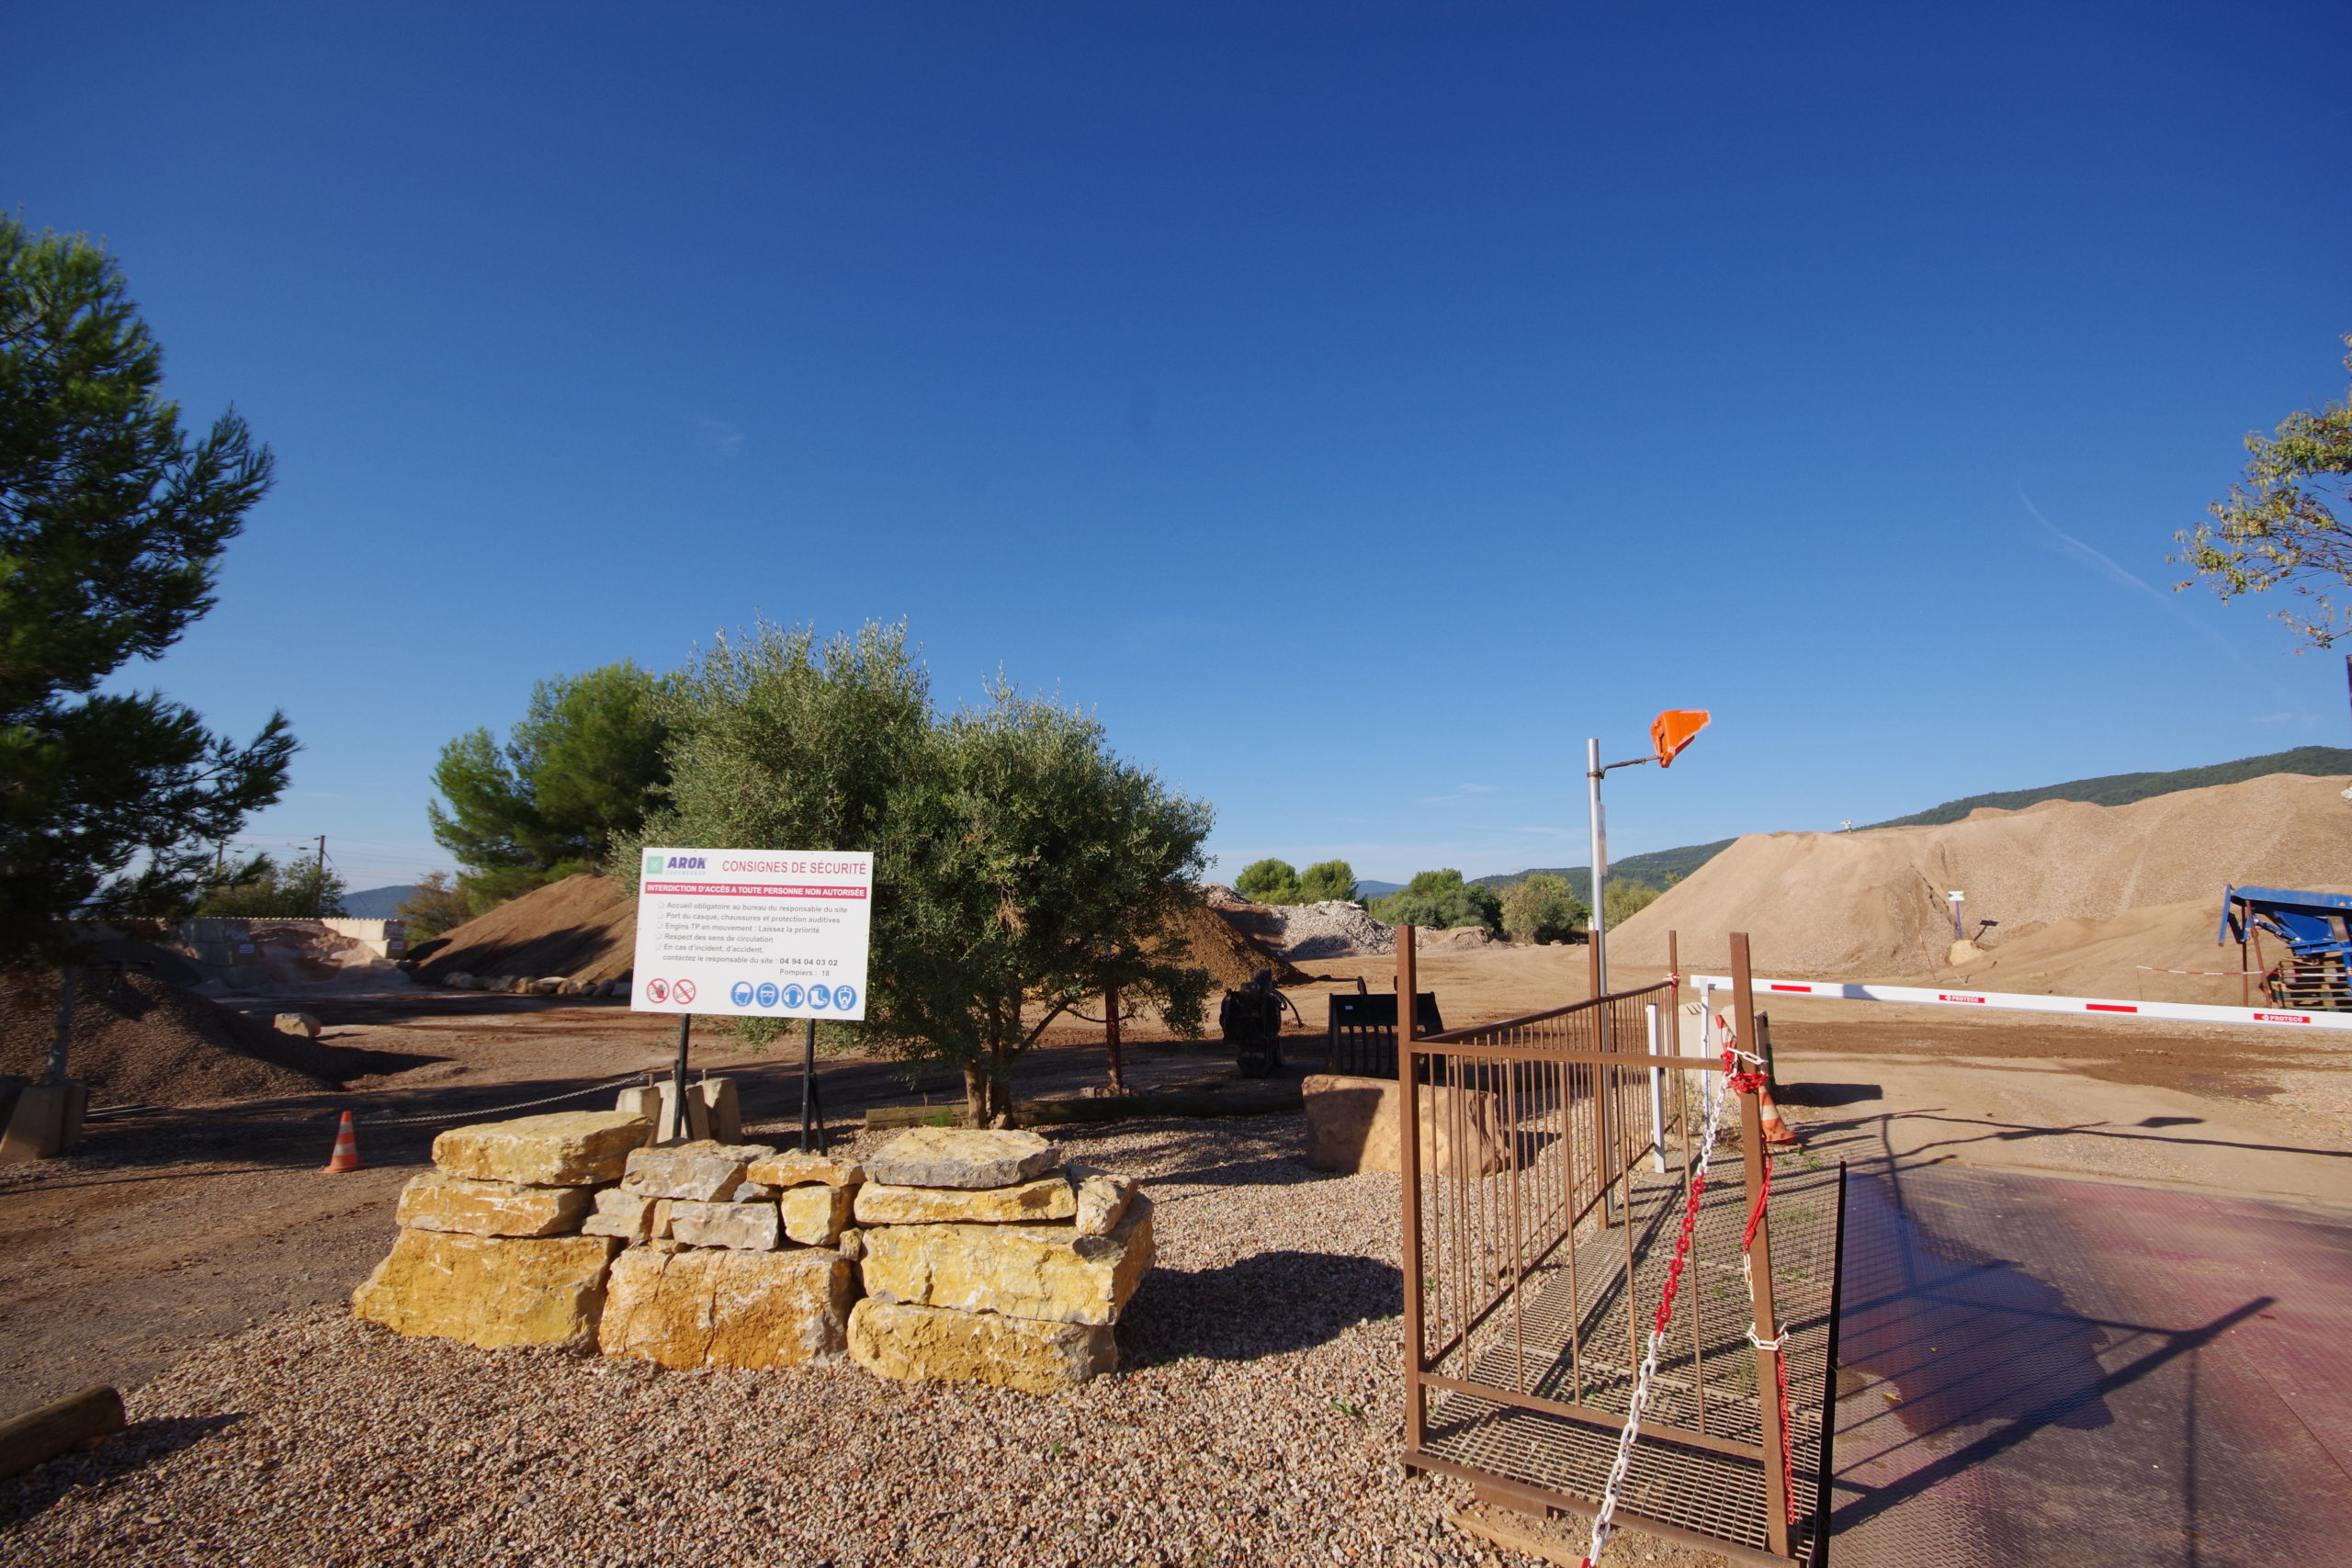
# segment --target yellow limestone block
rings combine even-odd
[[[783,1193],[778,1202],[783,1230],[788,1239],[804,1245],[834,1247],[852,1216],[852,1190],[821,1185],[791,1187]]]
[[[645,1144],[652,1133],[650,1122],[622,1111],[570,1111],[454,1128],[438,1134],[432,1148],[435,1166],[447,1174],[462,1178],[534,1185],[594,1186],[620,1179],[628,1153]]]
[[[390,1253],[351,1297],[355,1314],[403,1334],[453,1338],[485,1348],[518,1346],[546,1346],[582,1350],[594,1348],[605,1300],[607,1267],[618,1242],[605,1237],[565,1236],[517,1239],[403,1228]]]
[[[854,1212],[859,1225],[1039,1222],[1071,1218],[1078,1213],[1076,1191],[1064,1175],[1058,1173],[1014,1186],[980,1190],[885,1185],[868,1182],[857,1190]]]
[[[628,1249],[616,1261],[599,1338],[605,1355],[639,1357],[673,1369],[721,1364],[747,1368],[793,1366],[835,1356],[842,1350],[853,1285],[853,1266],[836,1252],[809,1249],[767,1252],[696,1248],[667,1252],[648,1247]]]
[[[1319,1074],[1306,1076],[1302,1085],[1306,1127],[1306,1164],[1311,1168],[1339,1172],[1399,1170],[1399,1089],[1395,1080]],[[1511,1154],[1510,1137],[1504,1130],[1499,1096],[1490,1091],[1432,1085],[1418,1092],[1420,1169],[1457,1179],[1490,1175],[1508,1168]]]
[[[979,1382],[1032,1393],[1048,1393],[1115,1370],[1118,1361],[1114,1332],[1110,1326],[1040,1321],[869,1300],[859,1300],[849,1315],[848,1346],[851,1356],[872,1373],[894,1379]]]
[[[401,1193],[396,1216],[399,1224],[407,1228],[498,1236],[538,1237],[577,1231],[591,1207],[591,1190],[581,1187],[526,1187],[505,1182],[472,1180],[433,1170],[413,1179]]]
[[[809,1184],[854,1188],[866,1179],[863,1167],[855,1161],[837,1161],[818,1154],[791,1150],[752,1162],[745,1173],[750,1180],[782,1189]]]
[[[1082,1236],[1072,1224],[944,1224],[874,1226],[863,1229],[863,1280],[869,1296],[887,1303],[945,1307],[1042,1321],[1105,1325],[1113,1324],[1153,1260],[1150,1199],[1137,1193],[1118,1224],[1106,1235]]]

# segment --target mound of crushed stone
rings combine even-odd
[[[86,973],[77,987],[68,1072],[91,1086],[93,1103],[193,1104],[220,1100],[274,1097],[336,1089],[337,1048],[319,1046],[148,976]],[[35,974],[0,977],[0,1073],[37,1077],[44,1070],[53,1035],[58,987],[54,974]]]
[[[2340,795],[2352,779],[2277,773],[2242,783],[2174,793],[2113,807],[2051,800],[2016,812],[1982,807],[1956,824],[1849,832],[1752,834],[1741,839],[1611,934],[1611,958],[1621,965],[1664,966],[1667,932],[1677,931],[1685,972],[1727,963],[1729,931],[1748,931],[1758,972],[1796,977],[1896,978],[1941,971],[1954,937],[1946,893],[1961,890],[1969,935],[1987,918],[1999,923],[1983,941],[1986,953],[2005,960],[1997,977],[2047,976],[2047,984],[1996,984],[1990,964],[1973,981],[1989,988],[2112,996],[2138,964],[2220,970],[2235,967],[2237,948],[2212,945],[2224,883],[2309,889],[2352,884],[2352,807]],[[2183,905],[2168,920],[2124,920],[2131,913]],[[2098,991],[2064,991],[2066,985],[2100,985]]]
[[[1250,900],[1225,885],[1210,884],[1204,886],[1206,902],[1227,922],[1268,950],[1294,961],[1388,954],[1395,951],[1395,929],[1372,918],[1360,904],[1335,900],[1292,906],[1265,905]]]

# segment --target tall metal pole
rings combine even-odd
[[[1590,868],[1589,889],[1592,906],[1589,920],[1589,936],[1595,996],[1606,994],[1608,986],[1606,950],[1606,919],[1603,908],[1606,870],[1605,821],[1601,797],[1602,768],[1598,738],[1588,740],[1589,817],[1590,845]]]
[[[816,1050],[817,1020],[811,1017],[805,1021],[799,1149],[803,1152],[811,1152],[815,1139],[816,1105],[815,1098]]]
[[[1764,1450],[1766,1529],[1769,1550],[1785,1558],[1791,1551],[1790,1515],[1792,1479],[1784,1464],[1783,1414],[1779,1401],[1777,1356],[1785,1354],[1785,1342],[1778,1351],[1755,1353],[1758,1409]],[[1770,1344],[1779,1338],[1769,1213],[1758,1222],[1749,1251],[1754,1338]],[[1759,1055],[1748,936],[1745,931],[1729,933],[1737,1048]],[[1745,1194],[1751,1198],[1764,1189],[1766,1165],[1771,1156],[1764,1145],[1759,1104],[1756,1093],[1738,1094]]]
[[[1405,1445],[1408,1455],[1418,1455],[1424,1446],[1426,1419],[1422,1314],[1427,1275],[1420,1234],[1419,1122],[1417,1063],[1411,1047],[1417,1036],[1417,978],[1416,928],[1407,923],[1396,929],[1396,951],[1397,998],[1396,1067],[1398,1080],[1397,1155],[1402,1199],[1401,1240],[1406,1269],[1403,1300],[1407,1399]]]
[[[688,1055],[692,1013],[682,1013],[680,1017],[677,1048],[673,1081],[671,1139],[684,1142],[690,1126],[686,1107]]]
[[[48,1084],[61,1084],[66,1081],[70,1049],[75,990],[79,969],[67,964],[60,968],[60,995],[54,1021],[54,1032],[42,1081]]]

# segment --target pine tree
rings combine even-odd
[[[195,441],[181,433],[178,406],[160,396],[161,355],[110,257],[84,237],[39,234],[0,214],[0,964],[23,964],[60,951],[67,918],[169,919],[187,911],[214,870],[215,846],[282,793],[295,743],[280,714],[243,744],[208,732],[198,714],[153,692],[97,692],[105,678],[132,660],[157,658],[212,606],[218,558],[271,482],[271,458],[232,412]]]

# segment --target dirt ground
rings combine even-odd
[[[355,1081],[347,1090],[123,1116],[95,1122],[86,1149],[64,1160],[0,1170],[0,1381],[10,1414],[97,1382],[137,1387],[201,1347],[294,1309],[340,1303],[389,1247],[393,1195],[428,1162],[432,1134],[456,1119],[527,1112],[523,1104],[631,1074],[669,1070],[676,1026],[621,1004],[424,992],[311,1003],[333,1043],[413,1064]],[[1781,999],[1768,1010],[1790,1119],[1819,1134],[1870,1138],[1899,1163],[2008,1169],[2352,1209],[2352,1054],[2326,1040],[2262,1030],[1973,1014],[1928,1008]],[[1423,955],[1419,972],[1451,1028],[1557,1006],[1585,994],[1583,949],[1502,947]],[[737,1078],[750,1136],[781,1143],[797,1130],[797,1042],[758,1049],[707,1028],[694,1045],[695,1068]],[[827,1115],[842,1130],[873,1104],[953,1103],[960,1089],[945,1071],[833,1055],[820,1067]],[[1326,994],[1393,985],[1392,959],[1313,962],[1317,982],[1292,989],[1291,1074],[1317,1070]],[[1130,1027],[1125,1060],[1132,1088],[1176,1088],[1227,1077],[1231,1065],[1216,1043],[1173,1041],[1146,1021]],[[1015,1072],[1021,1098],[1071,1094],[1104,1079],[1099,1025],[1057,1025]],[[336,1177],[320,1173],[342,1108],[360,1112],[363,1171]],[[544,1110],[608,1103],[601,1094],[560,1100]]]

